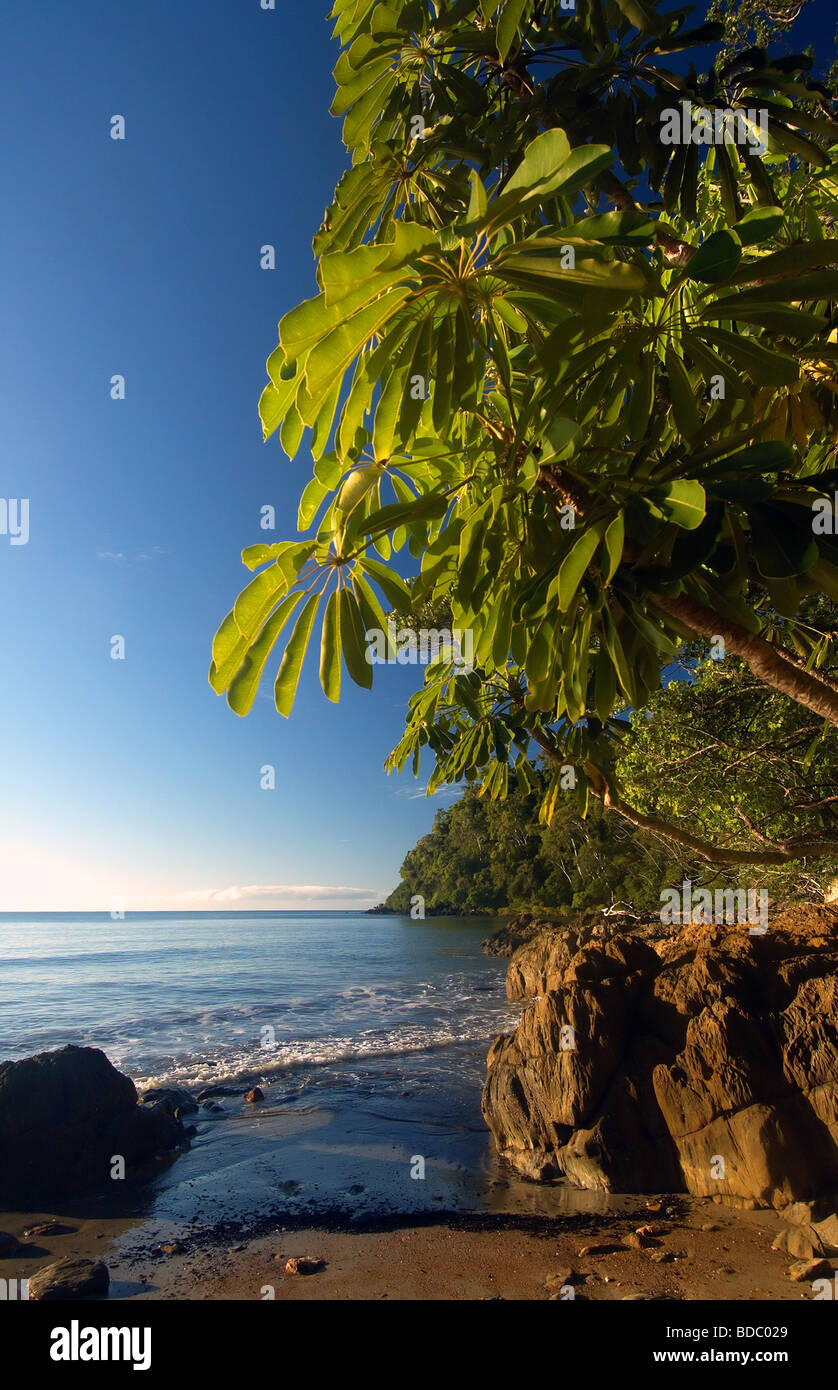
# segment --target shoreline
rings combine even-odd
[[[65,1204],[48,1212],[0,1213],[0,1228],[18,1235],[35,1222],[57,1219],[74,1229],[37,1240],[38,1255],[2,1260],[2,1277],[23,1279],[55,1260],[71,1256],[104,1260],[112,1274],[108,1301],[205,1300],[501,1300],[545,1301],[557,1296],[603,1302],[629,1300],[787,1301],[813,1298],[810,1284],[793,1282],[787,1273],[792,1257],[770,1247],[774,1236],[787,1225],[771,1210],[748,1211],[685,1196],[652,1198],[597,1195],[607,1202],[608,1210],[549,1217],[522,1213],[390,1212],[324,1215],[318,1220],[278,1210],[243,1223],[221,1222],[185,1234],[179,1225],[151,1223],[140,1217],[85,1213],[84,1204]],[[318,1272],[305,1275],[285,1273],[288,1259],[308,1257],[325,1262]],[[172,1244],[173,1250],[159,1254],[157,1244]]]

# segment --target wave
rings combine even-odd
[[[280,1043],[274,1048],[259,1047],[233,1051],[223,1055],[185,1058],[157,1071],[133,1076],[139,1088],[176,1086],[191,1090],[207,1085],[226,1085],[276,1081],[287,1075],[298,1079],[301,1072],[355,1062],[362,1062],[431,1052],[472,1042],[487,1044],[508,1021],[498,1017],[487,1029],[487,1019],[470,1027],[454,1029],[389,1030],[382,1036],[348,1037]],[[509,1025],[514,1025],[514,1018],[510,1016]]]

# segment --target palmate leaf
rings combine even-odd
[[[297,621],[280,668],[277,705],[287,714],[321,604],[321,682],[331,700],[340,694],[341,661],[356,684],[371,684],[365,632],[386,630],[386,612],[428,600],[473,629],[479,666],[471,683],[439,679],[440,726],[423,730],[420,704],[412,701],[401,761],[431,744],[435,778],[484,776],[487,796],[504,795],[512,743],[485,714],[487,679],[495,699],[512,661],[525,684],[503,711],[527,751],[526,720],[607,721],[618,702],[646,700],[681,627],[654,603],[656,591],[688,594],[732,620],[759,628],[747,584],[788,614],[820,573],[791,483],[825,467],[838,418],[830,328],[838,260],[824,212],[838,188],[810,176],[833,125],[824,114],[804,121],[810,92],[798,61],[776,68],[751,54],[730,79],[667,73],[655,56],[709,40],[655,0],[597,0],[569,15],[553,0],[457,0],[435,7],[422,0],[338,0],[334,13],[342,43],[335,106],[355,151],[315,242],[318,294],[283,318],[260,407],[264,434],[277,433],[292,458],[307,438],[315,462],[300,504],[299,525],[317,527],[315,568],[337,567],[337,590],[306,597],[293,551],[252,545],[247,563],[280,567],[287,586],[264,580],[221,626],[211,680],[248,709],[286,602]],[[682,99],[716,110],[729,100],[737,107],[768,105],[773,123],[766,165],[744,148],[666,150],[657,139],[659,110]],[[419,579],[409,584],[388,563],[392,549],[415,563]],[[662,185],[669,221],[646,190]],[[797,448],[772,453],[786,430]],[[424,117],[424,137],[410,130],[413,112]],[[576,529],[560,525],[572,498]]]

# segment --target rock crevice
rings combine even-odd
[[[539,1180],[563,1176],[581,1186],[627,1192],[685,1191],[781,1208],[838,1188],[838,912],[832,907],[794,907],[777,916],[765,935],[749,934],[747,926],[688,924],[674,931],[656,922],[627,929],[606,923],[574,931],[542,926],[511,953],[507,973],[507,997],[526,1004],[516,1032],[497,1038],[489,1052],[482,1110],[500,1153],[526,1176]]]

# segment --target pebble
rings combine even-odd
[[[326,1266],[326,1260],[314,1257],[292,1257],[286,1262],[285,1273],[291,1275],[310,1275],[322,1271]]]

